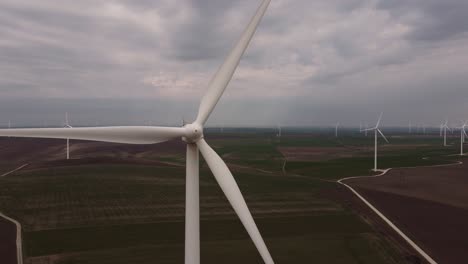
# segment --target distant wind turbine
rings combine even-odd
[[[374,131],[374,148],[375,146],[374,153],[374,167],[373,171],[378,171],[377,166],[377,149],[378,143],[377,145],[378,139],[378,133],[382,136],[387,143],[389,143],[389,142],[385,136],[379,128],[380,123],[382,118],[383,113],[381,113],[379,118],[375,127],[366,129],[366,130],[363,131]]]
[[[338,128],[340,124],[338,121],[335,126],[335,137],[338,137]]]
[[[163,127],[133,126],[99,127],[55,128],[9,129],[0,129],[0,136],[34,137],[39,138],[56,138],[99,141],[133,144],[154,144],[177,138],[181,138],[187,144],[186,159],[186,202],[185,211],[186,215],[185,222],[185,264],[200,264],[200,226],[199,191],[199,152],[201,153],[214,176],[253,242],[263,260],[267,264],[274,264],[273,260],[259,231],[249,210],[235,179],[224,161],[208,144],[204,138],[203,132],[205,124],[225,90],[233,75],[270,2],[270,0],[263,0],[261,4],[239,40],[209,83],[207,90],[201,101],[196,119],[193,123],[180,127]]]
[[[444,146],[447,146],[447,140],[446,136],[447,132],[447,128],[449,131],[453,131],[448,127],[448,122],[446,119],[445,124],[444,122],[441,126],[441,131],[443,131],[444,142]]]
[[[412,132],[412,123],[410,119],[409,124],[409,134],[413,133]]]
[[[9,120],[8,123],[8,129],[11,129],[11,120]]]
[[[68,137],[66,140],[66,156],[67,160],[70,159],[69,143],[70,139]],[[65,115],[65,128],[72,128],[72,127],[69,123],[68,112],[66,112]]]
[[[468,124],[466,121],[465,121],[461,127],[459,127],[460,131],[460,154],[461,156],[464,155],[463,149],[464,141],[464,137],[467,136],[468,136],[465,130],[465,129]]]

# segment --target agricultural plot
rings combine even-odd
[[[16,240],[16,228],[15,224],[1,217],[0,218],[0,232],[1,236],[0,251],[0,259],[1,263],[5,263],[7,264],[12,263],[16,263],[17,259]]]
[[[335,180],[346,177],[372,174],[369,169],[373,167],[373,137],[345,137],[336,139],[330,138],[325,138],[319,146],[314,145],[315,138],[309,142],[305,139],[299,139],[301,147],[291,147],[299,145],[294,138],[283,142],[280,149],[285,153],[287,161],[286,168],[289,172],[327,180]],[[435,137],[427,138],[426,141],[414,137],[394,136],[389,136],[390,144],[383,144],[379,145],[379,168],[399,167],[432,165],[447,163],[446,158],[439,158],[456,152],[455,148],[442,148],[440,137]],[[298,153],[294,153],[294,148],[298,149]]]
[[[466,157],[463,164],[444,167],[408,168],[394,169],[384,176],[376,178],[369,178],[353,179],[346,182],[351,185],[378,207],[395,223],[414,238],[421,247],[439,263],[457,263],[466,258],[466,249],[468,245],[468,230],[465,225],[468,218],[468,196],[465,190],[468,183],[466,173],[468,168]],[[451,157],[451,159],[458,159],[458,157]]]
[[[77,155],[80,159],[67,161],[42,159],[34,162],[24,170],[0,179],[0,209],[21,222],[24,230],[25,252],[28,263],[155,263],[183,263],[185,188],[184,148],[178,143],[168,142],[160,148],[153,146],[132,146],[78,142],[72,144],[72,156]],[[319,263],[406,263],[405,252],[380,235],[343,202],[332,199],[324,193],[337,188],[334,179],[344,176],[368,173],[372,163],[371,154],[366,147],[367,138],[336,139],[305,135],[282,136],[281,140],[266,134],[228,135],[206,135],[210,142],[231,168],[261,231],[277,263],[306,263],[313,258]],[[201,173],[201,208],[202,262],[207,263],[239,263],[258,263],[260,259],[252,243],[203,162]],[[382,162],[433,163],[434,161],[422,160],[420,155],[430,153],[435,156],[443,152],[434,145],[424,146],[407,156],[399,157],[397,148],[386,151]],[[287,161],[286,175],[281,171],[286,156],[283,149],[299,147],[306,148],[319,148],[329,155],[328,159],[311,161],[304,158]],[[337,157],[333,152],[343,148],[359,153],[356,157]],[[45,151],[62,153],[63,148],[54,149]],[[405,146],[412,143],[403,139]]]

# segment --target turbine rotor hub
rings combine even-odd
[[[201,125],[194,123],[190,124],[184,125],[185,130],[186,128],[186,133],[184,137],[182,138],[185,142],[190,143],[194,143],[198,141],[199,139],[203,138],[203,128]]]

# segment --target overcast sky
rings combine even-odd
[[[347,126],[363,122],[374,123],[380,112],[384,112],[383,125],[406,125],[410,121],[437,125],[446,117],[455,125],[468,117],[468,0],[273,0],[229,87],[209,121],[209,125],[248,126],[288,125],[303,126],[328,125],[339,121]],[[180,124],[182,117],[189,120],[195,117],[199,101],[209,80],[237,39],[261,0],[123,0],[0,0],[0,126],[10,121],[14,124],[61,124],[65,110],[69,112],[72,122],[83,124],[155,124],[167,125]]]

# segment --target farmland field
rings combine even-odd
[[[0,211],[18,220],[23,226],[24,253],[27,263],[182,263],[184,250],[185,170],[184,145],[176,141],[155,145],[135,146],[89,142],[72,142],[71,151],[72,160],[64,160],[64,141],[13,139],[0,140],[1,170],[6,171],[25,162],[31,163],[24,169],[0,179]],[[349,196],[336,197],[335,192],[346,192],[335,183],[336,179],[348,176],[369,174],[372,166],[372,138],[358,135],[336,138],[315,134],[286,134],[280,139],[267,132],[242,134],[233,132],[224,134],[207,134],[206,139],[226,161],[233,173],[276,263],[307,263],[312,259],[317,263],[411,263],[412,251],[377,229],[375,221],[361,216],[349,202]],[[202,160],[200,172],[202,263],[261,263],[259,255],[208,169]],[[447,161],[438,158],[454,150],[441,148],[438,136],[425,139],[390,136],[392,144],[382,146],[381,167],[435,164]],[[286,159],[285,171],[281,170]]]
[[[383,176],[376,178],[349,179],[346,183],[351,185],[374,204],[380,208],[382,212],[407,233],[411,235],[417,242],[427,252],[439,263],[455,264],[466,258],[466,249],[468,245],[468,231],[466,224],[468,217],[468,198],[466,187],[468,183],[467,172],[468,167],[465,157],[464,164],[454,164],[450,166],[426,167],[395,169]]]

